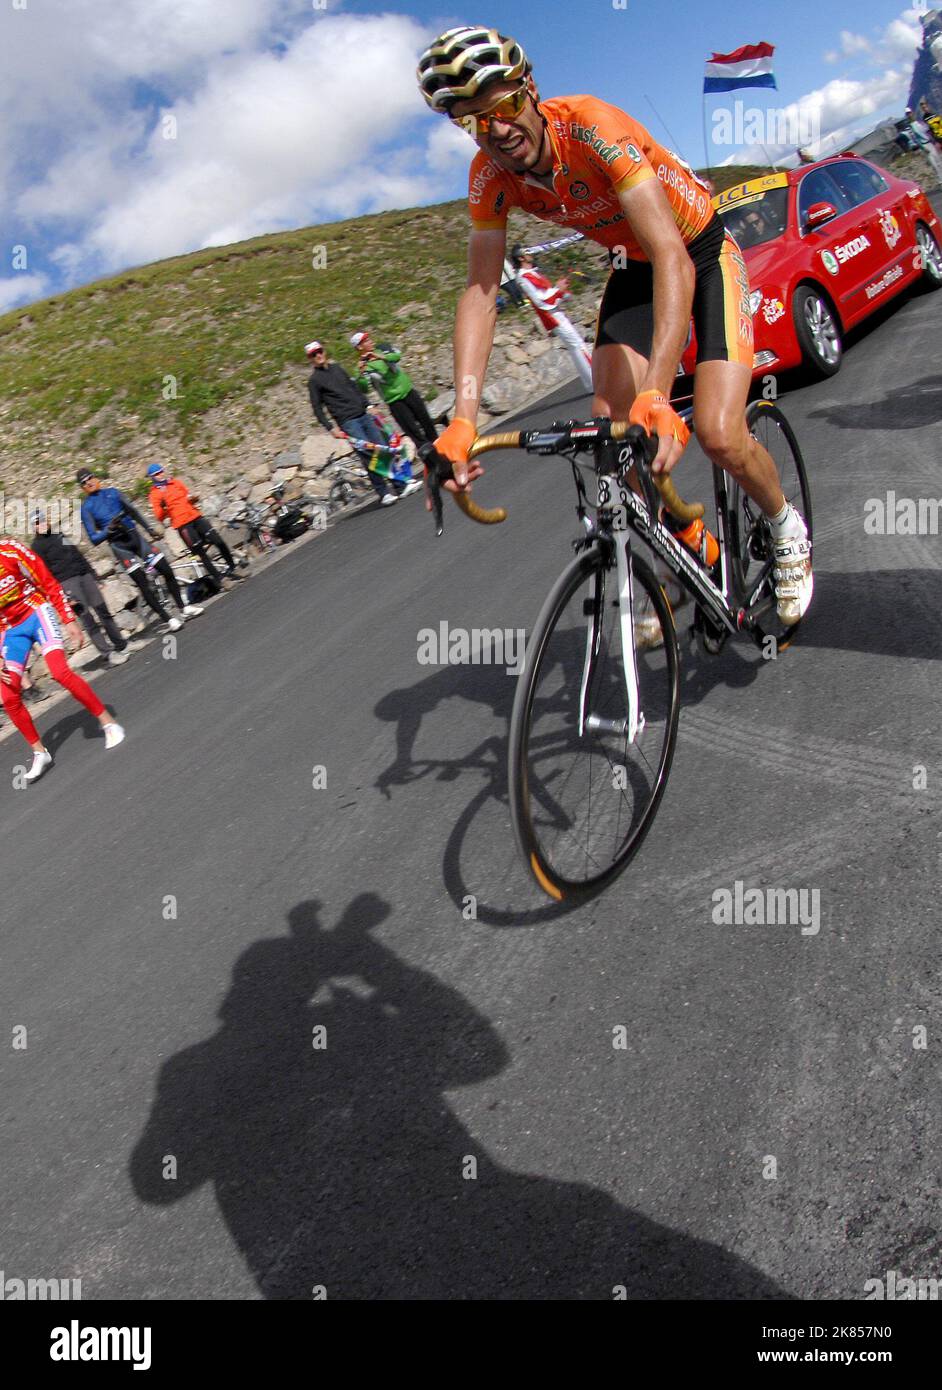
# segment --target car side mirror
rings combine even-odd
[[[808,228],[817,228],[836,217],[837,211],[834,206],[826,202],[819,202],[810,207],[807,214],[806,224]]]

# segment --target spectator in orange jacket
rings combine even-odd
[[[147,476],[153,483],[149,496],[150,505],[158,521],[174,527],[186,545],[199,559],[218,593],[224,579],[237,580],[242,577],[236,573],[234,558],[225,542],[194,504],[199,499],[197,494],[192,494],[181,480],[170,477],[162,465],[154,463],[147,469]],[[207,544],[214,544],[228,568],[221,574],[211,560],[207,550]]]

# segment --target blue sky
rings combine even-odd
[[[851,7],[817,0],[711,0],[675,5],[658,0],[585,0],[579,5],[498,0],[466,12],[418,1],[380,5],[371,0],[53,0],[29,0],[25,11],[0,6],[0,119],[6,138],[0,154],[0,311],[136,264],[288,227],[462,196],[470,148],[464,136],[426,111],[413,85],[415,54],[434,33],[461,21],[489,23],[520,38],[533,62],[543,96],[586,91],[625,108],[696,166],[705,164],[701,79],[709,54],[764,40],[774,45],[778,93],[747,93],[747,104],[817,111],[825,150],[829,130],[842,142],[904,106],[925,4],[859,0]],[[710,162],[749,157],[750,149],[710,145]]]

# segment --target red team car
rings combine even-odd
[[[713,198],[714,205],[742,249],[749,274],[755,331],[755,375],[806,365],[816,376],[831,376],[840,368],[845,333],[906,287],[921,281],[937,288],[942,284],[942,227],[920,187],[912,181],[900,179],[854,155],[842,155],[789,171],[768,175],[728,189]],[[693,341],[684,353],[680,374],[693,372],[696,349]]]

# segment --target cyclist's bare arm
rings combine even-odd
[[[459,301],[454,328],[454,376],[456,391],[455,415],[476,423],[485,375],[492,348],[497,313],[496,300],[503,272],[506,244],[506,232],[502,229],[472,230],[469,240],[468,284]]]
[[[640,391],[659,390],[669,397],[686,341],[691,315],[695,281],[695,271],[677,226],[669,203],[657,179],[650,179],[619,194],[619,202],[637,240],[653,268],[654,336],[649,364]]]

